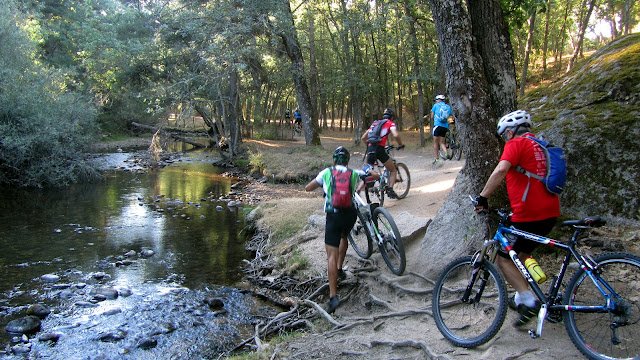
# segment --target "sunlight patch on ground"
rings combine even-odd
[[[252,142],[261,145],[269,147],[273,147],[277,148],[282,146],[281,145],[276,143],[264,142],[264,141],[249,139],[243,139],[244,142]]]
[[[451,189],[455,181],[455,179],[450,179],[452,180],[447,180],[438,182],[423,186],[413,189],[412,187],[411,191],[416,191],[422,193],[432,193],[446,191]]]

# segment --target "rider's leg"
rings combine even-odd
[[[339,251],[337,261],[337,269],[343,269],[344,260],[345,260],[348,247],[348,239],[347,235],[342,235],[339,247]]]
[[[388,185],[391,189],[395,183],[396,179],[397,169],[394,163],[393,164],[393,159],[389,158],[385,163],[384,161],[384,165],[387,170],[389,170],[389,183]]]
[[[440,142],[443,138],[438,136],[434,136],[434,145],[435,159],[438,160],[439,158],[439,152]]]

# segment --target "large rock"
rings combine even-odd
[[[39,330],[41,325],[41,322],[39,318],[35,316],[30,315],[22,318],[16,319],[11,321],[6,325],[5,329],[8,333],[19,334],[27,334],[35,332]]]

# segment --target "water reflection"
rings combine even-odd
[[[134,288],[142,284],[172,282],[191,289],[200,289],[209,285],[232,285],[242,279],[238,268],[242,260],[248,256],[244,247],[245,238],[243,217],[238,208],[230,209],[218,198],[228,193],[234,180],[220,176],[221,170],[216,168],[208,161],[191,160],[147,174],[137,174],[119,171],[111,173],[103,183],[77,185],[61,190],[17,190],[5,189],[0,192],[0,297],[0,310],[36,303],[35,295],[42,286],[40,275],[55,274],[61,277],[60,283],[78,281],[72,274],[87,274],[98,271],[107,273],[116,285]],[[138,252],[143,248],[152,249],[156,254],[148,259],[138,259],[129,266],[113,266],[116,259],[131,250]],[[8,320],[0,319],[3,325]]]

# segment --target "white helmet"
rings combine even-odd
[[[524,125],[530,128],[532,124],[531,122],[529,113],[523,110],[517,110],[503,116],[499,121],[497,127],[497,135],[502,136],[506,129],[520,125]]]
[[[444,102],[445,98],[445,95],[439,94],[441,95],[437,95],[435,98],[435,100],[443,100]]]

